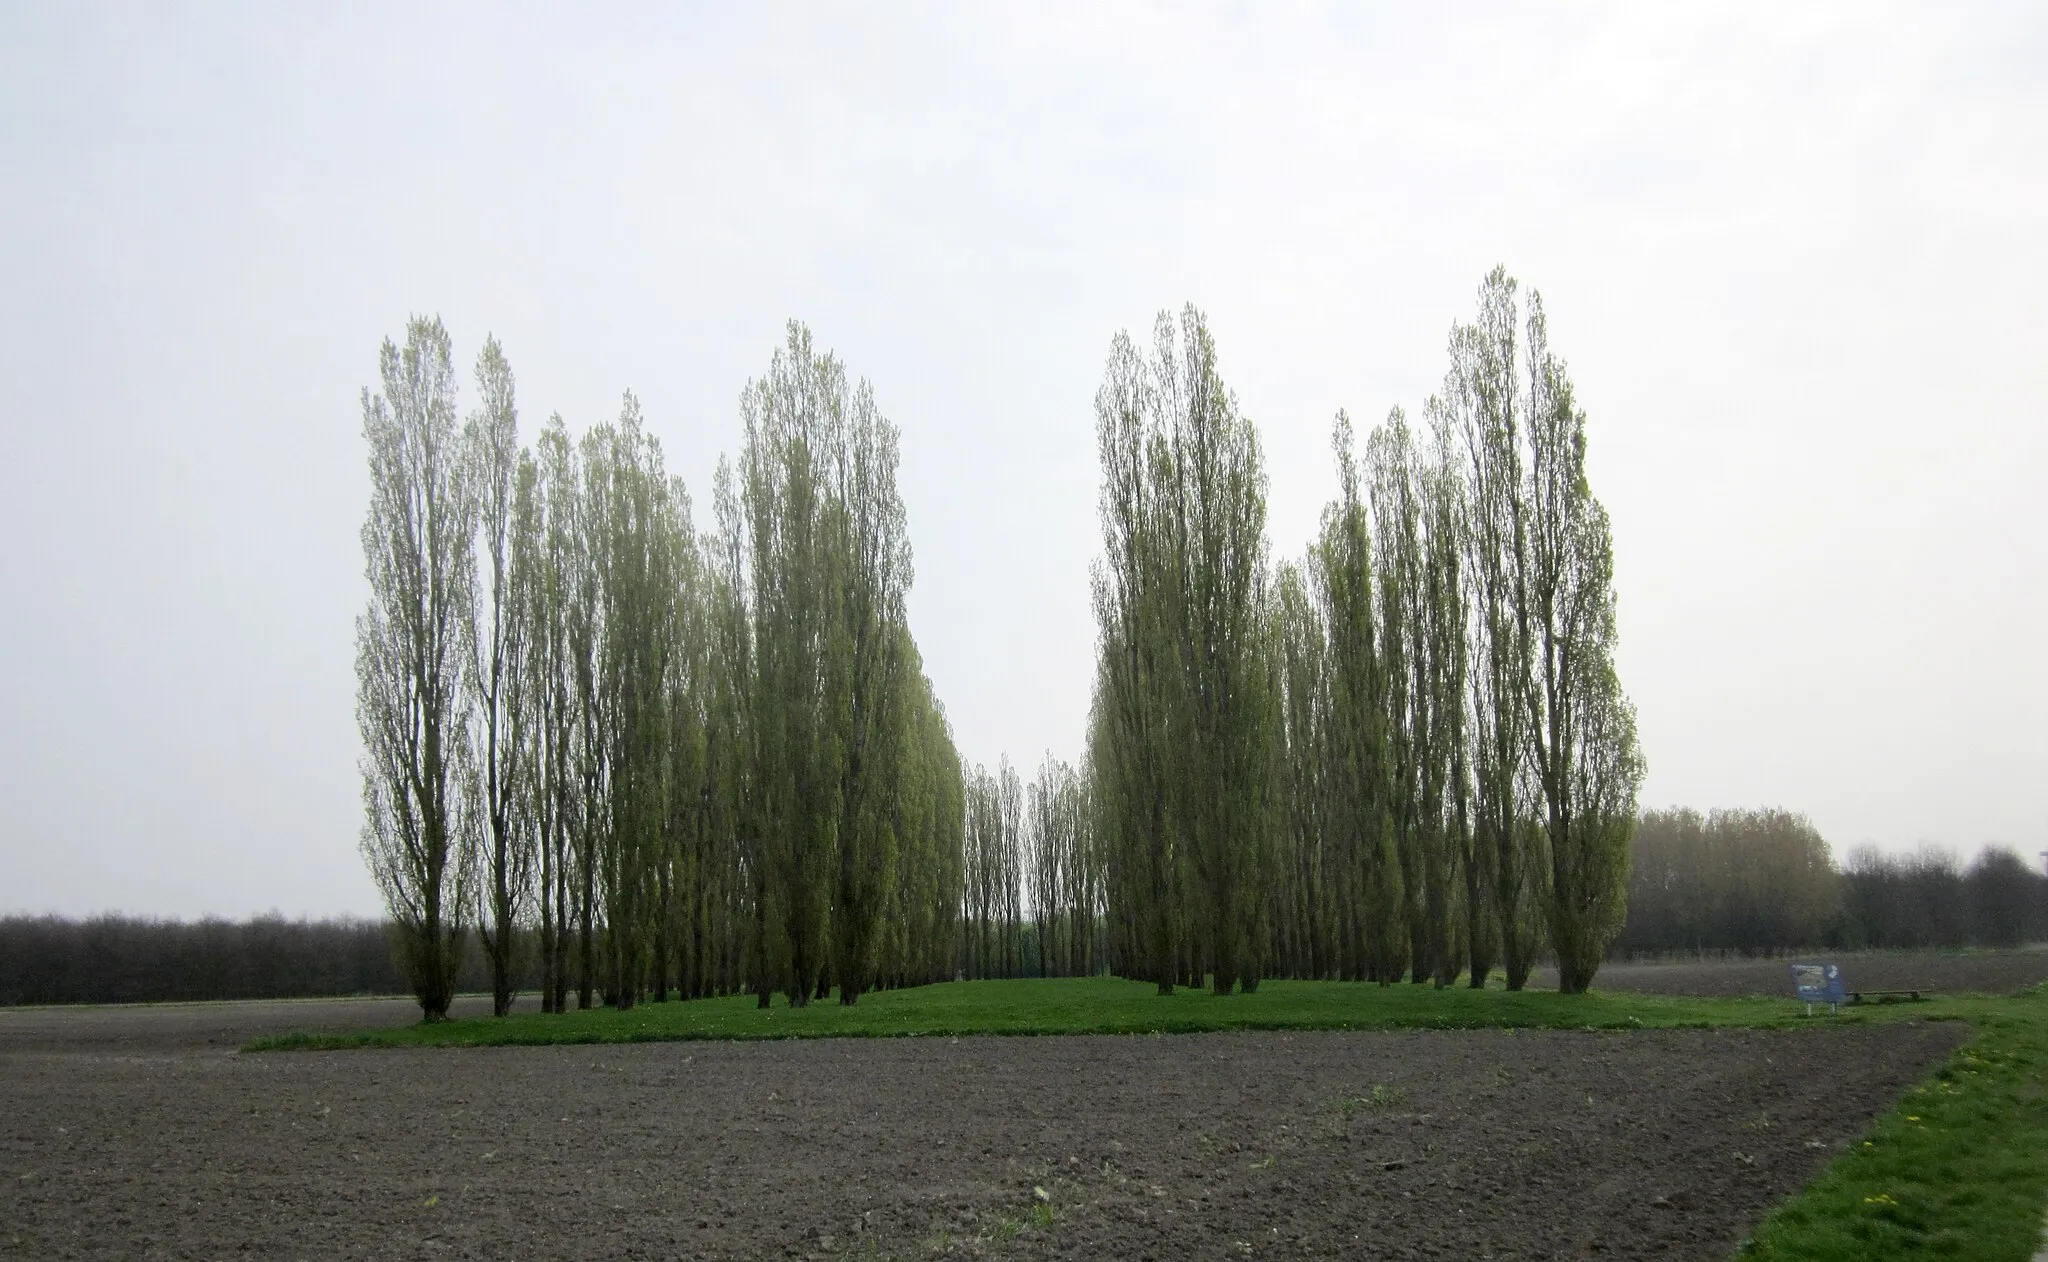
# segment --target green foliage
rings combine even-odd
[[[851,385],[840,362],[813,350],[808,330],[792,322],[786,345],[742,397],[745,440],[740,463],[745,542],[732,550],[747,567],[741,591],[751,665],[746,685],[752,762],[746,773],[751,826],[757,829],[761,991],[773,976],[798,1007],[837,980],[842,1003],[852,1005],[887,963],[895,981],[945,974],[933,942],[951,926],[928,882],[960,868],[932,845],[966,840],[907,791],[916,787],[951,802],[958,773],[956,755],[907,630],[904,602],[912,574],[906,517],[896,486],[897,433],[879,412],[868,384]],[[924,931],[914,939],[893,931],[905,918]]]
[[[969,979],[1016,977],[1023,972],[1023,835],[1024,787],[1017,773],[1005,756],[994,773],[978,764],[966,778],[964,932],[961,953],[962,974]]]
[[[896,491],[897,433],[833,357],[816,353],[800,324],[742,400],[745,439],[737,471],[723,462],[714,485],[715,532],[699,537],[688,497],[628,392],[619,416],[572,441],[559,416],[521,453],[510,367],[496,341],[487,342],[476,370],[482,405],[457,444],[448,335],[436,322],[414,321],[406,353],[384,347],[384,393],[363,398],[375,493],[364,537],[374,596],[358,634],[366,765],[366,852],[390,903],[429,1017],[444,1013],[466,916],[479,911],[500,1011],[508,1007],[523,939],[533,931],[546,1012],[566,1009],[573,970],[578,1006],[629,1009],[644,998],[784,989],[798,1005],[834,981],[849,1005],[869,986],[910,984],[952,975],[962,874],[964,789],[949,726],[923,672],[903,607],[912,572],[904,508]]]
[[[1627,923],[1616,945],[1622,950],[1725,949],[1762,950],[1818,943],[1833,924],[1841,896],[1827,843],[1806,817],[1785,811],[1715,811],[1704,817],[1692,810],[1645,811],[1631,841]]]
[[[1168,992],[1177,983],[1211,977],[1218,992],[1256,987],[1269,962],[1267,922],[1273,830],[1279,819],[1277,678],[1271,632],[1264,466],[1257,435],[1218,373],[1215,347],[1202,315],[1190,305],[1176,322],[1163,311],[1156,322],[1154,355],[1144,360],[1124,333],[1117,336],[1096,405],[1104,482],[1101,508],[1106,558],[1094,585],[1102,645],[1091,744],[1098,808],[1096,824],[1109,855],[1107,899],[1121,933],[1116,966]]]
[[[1373,534],[1365,481],[1356,462],[1350,418],[1340,411],[1333,432],[1340,495],[1324,510],[1321,533],[1309,559],[1327,643],[1324,811],[1338,913],[1334,966],[1337,977],[1390,982],[1398,979],[1406,959],[1410,928],[1406,914],[1409,898],[1400,857],[1397,817],[1406,807],[1389,724],[1403,712],[1389,685],[1395,674],[1382,650],[1390,629],[1380,621],[1394,605],[1377,598]]]
[[[1102,952],[1098,938],[1103,915],[1103,856],[1093,825],[1089,782],[1069,765],[1047,754],[1037,775],[1026,790],[1026,813],[1023,845],[1033,921],[1036,976],[1090,976],[1101,970]]]
[[[1260,437],[1226,384],[1202,313],[1160,314],[1149,354],[1118,334],[1096,400],[1104,555],[1093,576],[1100,651],[1083,765],[1047,758],[1028,787],[1005,757],[994,770],[964,768],[906,622],[912,566],[895,431],[873,396],[797,322],[741,399],[742,447],[713,480],[714,529],[702,536],[635,399],[573,443],[559,416],[521,453],[511,370],[495,340],[478,359],[480,406],[457,453],[447,333],[416,321],[405,354],[386,344],[383,395],[363,398],[376,494],[364,538],[376,596],[359,632],[366,761],[366,847],[408,944],[427,1013],[442,1011],[465,917],[478,914],[501,1012],[531,928],[546,1012],[605,1003],[782,991],[791,1005],[948,978],[1097,973],[1252,993],[1266,976],[1483,983],[1498,956],[1518,989],[1546,940],[1558,955],[1564,990],[1583,990],[1621,921],[1640,761],[1632,712],[1615,676],[1609,526],[1584,477],[1585,419],[1531,296],[1525,335],[1514,282],[1497,269],[1482,286],[1477,322],[1453,328],[1450,371],[1418,434],[1396,408],[1357,451],[1343,412],[1332,434],[1339,488],[1302,563],[1270,565]],[[469,660],[449,664],[457,626]]]
[[[1118,335],[1097,400],[1105,557],[1095,579],[1101,645],[1088,761],[1106,877],[1111,969],[1168,987],[1208,975],[1228,991],[1242,960],[1260,961],[1244,974],[1450,984],[1461,975],[1484,981],[1498,958],[1519,990],[1546,944],[1558,955],[1562,988],[1583,991],[1624,918],[1628,851],[1642,769],[1632,711],[1613,670],[1614,606],[1609,525],[1585,478],[1585,419],[1532,294],[1525,326],[1515,283],[1497,268],[1481,286],[1478,319],[1452,328],[1450,368],[1418,434],[1398,407],[1366,437],[1362,461],[1348,414],[1338,412],[1332,435],[1338,486],[1304,562],[1267,572],[1257,438],[1216,373],[1214,347],[1197,312],[1160,320],[1152,358]]]
[[[357,624],[357,720],[363,743],[364,809],[363,852],[396,926],[399,953],[427,1021],[446,1016],[474,897],[471,835],[477,824],[470,731],[466,720],[462,651],[474,580],[473,538],[477,520],[477,478],[459,443],[451,341],[438,319],[414,318],[402,352],[387,339],[380,352],[381,393],[362,392],[363,431],[369,457],[371,500],[361,536],[371,597]]]

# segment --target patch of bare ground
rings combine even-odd
[[[415,1000],[399,998],[352,998],[304,1000],[247,1000],[136,1005],[0,1007],[0,1054],[43,1052],[152,1053],[214,1051],[229,1054],[255,1038],[301,1030],[326,1034],[417,1023],[422,1012]],[[456,999],[450,1014],[457,1017],[487,1016],[491,1009],[489,997],[465,996]],[[515,1003],[515,1011],[537,1011],[537,996],[527,995]]]
[[[1847,953],[1818,950],[1787,958],[1839,962],[1848,990],[1917,990],[1938,994],[2010,994],[2048,979],[2048,950],[1941,952],[1884,951]],[[1726,997],[1753,995],[1791,995],[1786,959],[1714,959],[1701,961],[1613,962],[1602,965],[1593,984],[1604,989],[1685,996]],[[1536,989],[1556,988],[1555,970],[1539,968],[1529,984]]]
[[[572,1257],[1487,1258],[1724,1258],[1771,1204],[1794,1192],[1969,1032],[1961,1024],[1915,1022],[1778,1031],[1363,1033],[865,1040],[227,1055],[214,1044],[166,1039],[156,1010],[95,1009],[54,1034],[36,1012],[0,1012],[0,1254],[42,1258],[331,1257],[448,1258]],[[362,1009],[294,1004],[282,1020],[254,1005],[209,1005],[203,1038],[246,1038],[281,1025],[363,1024]],[[236,1029],[220,1024],[223,1008],[248,1010]]]

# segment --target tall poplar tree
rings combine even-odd
[[[1401,876],[1400,916],[1405,926],[1396,953],[1413,969],[1413,980],[1422,981],[1434,967],[1428,929],[1429,871],[1433,864],[1423,802],[1429,697],[1420,677],[1426,669],[1422,619],[1425,596],[1414,442],[1402,409],[1395,408],[1367,442],[1368,487],[1372,518],[1380,692],[1385,739],[1384,802]]]
[[[1355,457],[1353,431],[1347,414],[1339,411],[1332,433],[1339,478],[1339,497],[1326,507],[1311,563],[1328,643],[1327,673],[1328,721],[1325,822],[1331,833],[1336,890],[1338,974],[1345,978],[1393,982],[1402,969],[1409,926],[1405,914],[1408,897],[1401,866],[1391,796],[1397,782],[1389,732],[1388,665],[1381,652],[1373,541],[1364,481]]]
[[[1120,332],[1113,339],[1104,381],[1096,396],[1098,450],[1102,468],[1100,506],[1104,551],[1092,583],[1101,643],[1090,733],[1090,767],[1095,788],[1096,824],[1108,847],[1108,894],[1115,927],[1116,966],[1127,975],[1153,981],[1161,994],[1170,994],[1178,977],[1179,919],[1176,913],[1182,855],[1171,810],[1174,747],[1179,734],[1178,674],[1172,624],[1179,581],[1163,484],[1168,463],[1164,437],[1154,425],[1156,385],[1128,334]]]
[[[517,985],[515,946],[531,893],[534,854],[529,735],[532,643],[531,604],[518,585],[532,576],[528,568],[515,564],[516,530],[519,524],[519,447],[514,377],[498,341],[488,338],[475,368],[480,404],[464,431],[464,445],[482,540],[483,571],[463,612],[468,651],[466,699],[479,763],[476,789],[481,792],[482,852],[480,935],[490,969],[494,1015],[508,1015]]]
[[[462,714],[462,654],[465,611],[472,592],[476,497],[460,445],[450,338],[438,319],[412,319],[403,351],[386,339],[380,354],[381,393],[362,392],[363,428],[369,456],[371,500],[362,535],[371,600],[357,622],[357,718],[364,745],[364,853],[393,920],[403,963],[426,1020],[443,1020],[452,1001],[473,892],[471,840],[475,823],[465,791],[472,755]]]
[[[596,426],[584,437],[585,528],[598,622],[594,671],[599,756],[607,799],[596,843],[597,883],[604,919],[602,984],[613,1004],[631,1008],[648,981],[660,925],[662,875],[667,865],[670,753],[670,676],[678,645],[678,604],[692,579],[688,498],[680,484],[667,476],[659,444],[645,430],[637,398],[627,393],[617,424]]]
[[[1520,636],[1536,653],[1527,700],[1531,758],[1541,800],[1549,860],[1548,921],[1563,993],[1585,991],[1624,918],[1629,855],[1643,765],[1637,742],[1633,707],[1621,690],[1613,665],[1615,618],[1609,521],[1587,483],[1585,421],[1563,363],[1550,351],[1541,297],[1533,292],[1528,305],[1529,439],[1528,545],[1519,552]]]
[[[1524,457],[1525,401],[1518,372],[1519,352],[1514,283],[1497,267],[1481,286],[1477,322],[1453,327],[1445,403],[1466,452],[1469,508],[1466,542],[1473,616],[1471,688],[1474,843],[1490,851],[1496,936],[1509,990],[1521,990],[1534,964],[1541,934],[1540,883],[1547,863],[1539,851],[1542,839],[1529,825],[1527,781],[1531,675],[1531,628],[1524,616],[1529,527]]]
[[[580,480],[575,448],[558,413],[543,428],[535,450],[521,457],[517,567],[523,574],[517,586],[527,604],[531,641],[529,668],[533,682],[527,693],[534,712],[530,724],[533,812],[538,848],[538,944],[542,1011],[565,1011],[570,980],[569,959],[576,909],[578,840],[584,835],[578,683],[572,634],[572,603],[579,583],[582,551],[578,533]]]
[[[1438,953],[1434,977],[1439,986],[1450,984],[1465,967],[1475,988],[1482,988],[1492,965],[1489,870],[1484,853],[1473,844],[1470,810],[1470,728],[1467,701],[1470,661],[1466,547],[1468,500],[1456,438],[1439,398],[1432,397],[1424,407],[1431,439],[1418,473],[1422,523],[1421,580],[1417,586],[1419,651],[1418,691],[1426,708],[1422,795],[1425,825],[1433,834],[1428,907],[1433,947]]]
[[[1215,344],[1200,313],[1188,305],[1177,328],[1163,314],[1155,330],[1157,390],[1170,467],[1171,540],[1180,573],[1173,628],[1186,715],[1179,758],[1181,823],[1199,896],[1208,967],[1216,993],[1227,994],[1241,980],[1255,987],[1265,963],[1261,934],[1277,803],[1272,739],[1275,734],[1267,600],[1266,479],[1257,433],[1218,373]]]
[[[903,719],[906,634],[904,601],[913,575],[905,512],[897,489],[898,437],[896,429],[877,409],[872,389],[864,380],[831,413],[839,423],[831,438],[834,537],[831,558],[837,592],[831,658],[835,671],[834,720],[838,728],[840,823],[831,943],[842,1004],[853,1005],[872,974],[876,939],[885,910],[902,822],[892,807],[903,781],[908,753]]]
[[[1332,840],[1328,823],[1329,736],[1326,667],[1328,652],[1321,616],[1301,567],[1290,562],[1281,567],[1276,589],[1274,633],[1280,659],[1282,736],[1279,754],[1285,769],[1285,821],[1275,874],[1274,953],[1289,977],[1326,978],[1336,970],[1335,925],[1330,899]]]
[[[1117,335],[1097,404],[1105,556],[1095,584],[1103,652],[1093,733],[1103,744],[1094,757],[1103,807],[1097,819],[1121,854],[1113,896],[1129,899],[1145,973],[1165,992],[1179,979],[1198,982],[1206,970],[1219,993],[1256,983],[1265,965],[1267,897],[1277,810],[1277,712],[1269,620],[1264,468],[1257,437],[1218,372],[1214,342],[1200,313],[1189,305],[1177,321],[1163,311],[1156,322],[1153,357],[1142,360],[1126,335]]]

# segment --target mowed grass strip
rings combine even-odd
[[[1596,990],[1576,997],[1550,991],[1453,988],[1438,990],[1429,985],[1267,981],[1255,993],[1224,996],[1184,988],[1162,998],[1147,984],[1107,978],[957,982],[865,994],[851,1007],[828,998],[794,1010],[778,995],[773,1008],[760,1009],[753,995],[645,1005],[623,1012],[602,1008],[552,1015],[533,1013],[340,1033],[296,1033],[256,1040],[246,1051],[383,1047],[520,1045],[834,1037],[1194,1033],[1240,1030],[1346,1030],[1527,1028],[1614,1029],[1790,1026],[1817,1023],[1788,999],[1672,997]],[[1827,1019],[1857,1021],[1927,1017],[1968,1018],[1984,1000],[1952,1000],[1877,1008]]]
[[[2041,1246],[2044,1209],[2048,1209],[2048,987],[2037,987],[2015,998],[1984,1002],[1972,1019],[1978,1035],[1879,1121],[1865,1140],[1831,1165],[1806,1191],[1775,1209],[1739,1253],[1744,1258],[1809,1262],[1862,1262],[1867,1259],[1966,1259],[1984,1262],[2029,1262]]]

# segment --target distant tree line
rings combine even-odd
[[[51,916],[0,917],[0,1005],[103,1003],[146,1003],[407,995],[412,987],[393,951],[393,928],[387,921],[357,919],[287,920],[271,915],[238,922],[215,918],[187,921],[104,915],[80,919]],[[997,978],[1086,975],[1100,970],[1061,954],[1073,941],[1064,925],[1046,930],[1033,918],[1014,927],[1015,969],[986,974]],[[455,982],[458,994],[490,995],[492,987],[487,955],[472,929]],[[524,960],[531,979],[532,959]]]
[[[1799,950],[2006,948],[2048,940],[2048,880],[2008,847],[1989,846],[1964,866],[1951,851],[1929,848],[1903,857],[1858,848],[1839,866],[1810,820],[1784,810],[1670,810],[1644,812],[1633,838],[1628,918],[1609,955],[1621,958],[1689,953],[1767,955]],[[411,988],[391,949],[392,926],[372,920],[289,921],[275,915],[234,922],[218,919],[186,922],[117,917],[0,917],[0,1005],[179,1001],[402,994]],[[1084,777],[1050,757],[1031,783],[1017,782],[1013,768],[969,773],[968,796],[999,822],[1004,770],[1024,803],[1016,832],[993,829],[968,845],[969,863],[959,969],[970,977],[1088,976],[1103,971],[1108,956],[1100,846],[1093,842]],[[489,993],[492,983],[486,955],[472,930],[456,985],[461,993]]]
[[[1803,947],[1902,948],[2010,947],[2048,938],[2048,880],[2008,847],[1988,846],[1966,867],[1949,851],[1930,848],[1902,857],[1860,847],[1838,865],[1827,843],[1806,817],[1782,810],[1717,810],[1704,816],[1690,809],[1645,812],[1633,840],[1627,923],[1613,948],[1623,956],[1693,951],[1762,954]]]
[[[267,916],[239,922],[212,918],[192,922],[103,916],[79,920],[51,917],[0,917],[0,1004],[112,1003],[404,994],[410,989],[393,956],[388,927],[382,922],[350,919],[309,921]],[[479,956],[472,954],[470,968],[457,979],[462,990],[479,990],[488,987]]]

